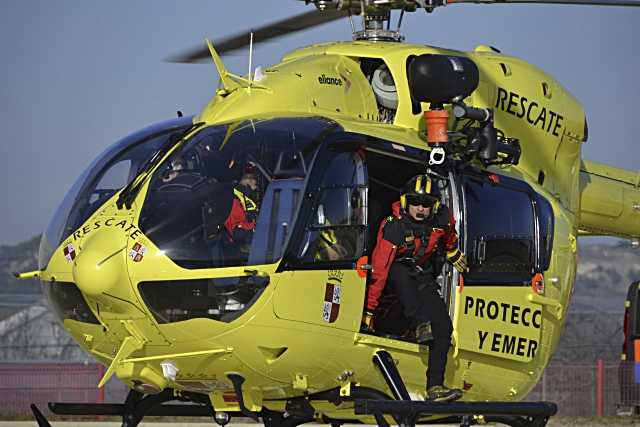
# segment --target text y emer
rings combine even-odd
[[[537,329],[541,328],[542,313],[541,309],[533,309],[503,302],[487,301],[481,298],[466,296],[464,314],[486,319]],[[534,339],[494,332],[478,330],[478,349],[495,353],[508,354],[520,357],[534,358],[538,345],[538,341]]]

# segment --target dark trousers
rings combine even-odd
[[[387,282],[391,289],[397,296],[403,308],[404,314],[409,321],[411,328],[415,329],[421,323],[430,322],[434,339],[429,345],[429,356],[427,372],[427,388],[443,384],[448,351],[451,343],[452,323],[444,302],[438,292],[438,288],[432,276],[424,274],[416,274],[413,266],[396,262],[392,265]]]

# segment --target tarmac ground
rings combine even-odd
[[[549,427],[622,427],[640,426],[640,417],[622,416],[610,417],[554,417],[550,419],[547,425]],[[205,421],[179,421],[161,422],[155,421],[145,422],[143,421],[139,427],[218,427],[213,421],[209,422]],[[52,427],[121,427],[121,422],[115,421],[51,421]],[[0,427],[37,427],[36,421],[0,421]],[[262,424],[250,423],[232,423],[227,426],[232,427],[255,427]],[[429,427],[451,427],[455,424],[447,424],[437,425],[433,424]],[[344,427],[366,427],[361,424],[345,424]],[[316,426],[330,426],[327,424],[315,424]]]

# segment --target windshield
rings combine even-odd
[[[268,264],[275,262],[280,258],[301,198],[306,176],[323,135],[332,126],[330,122],[318,119],[280,119],[260,122],[250,121],[229,125],[204,128],[178,149],[156,170],[151,180],[139,222],[141,230],[172,260],[179,266],[192,269],[231,266]]]
[[[175,132],[179,133],[188,128],[192,123],[192,117],[178,118],[150,126],[127,137],[110,146],[93,161],[75,182],[54,214],[41,239],[39,254],[39,268],[44,270],[52,253],[60,244],[66,238],[81,225],[107,200],[114,194],[126,185],[138,174],[140,169]]]

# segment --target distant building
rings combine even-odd
[[[94,361],[83,349],[79,347],[55,317],[48,307],[38,304],[23,309],[0,321],[0,361],[17,361],[24,362],[53,361],[76,362]]]
[[[50,401],[75,402],[107,402],[122,403],[125,399],[128,388],[114,376],[107,383],[104,389],[97,389],[97,385],[106,368],[101,366],[76,343],[56,318],[49,308],[40,303],[24,308],[0,321],[0,414],[16,414],[29,417],[29,404],[35,401],[41,409],[46,411],[46,404]]]

